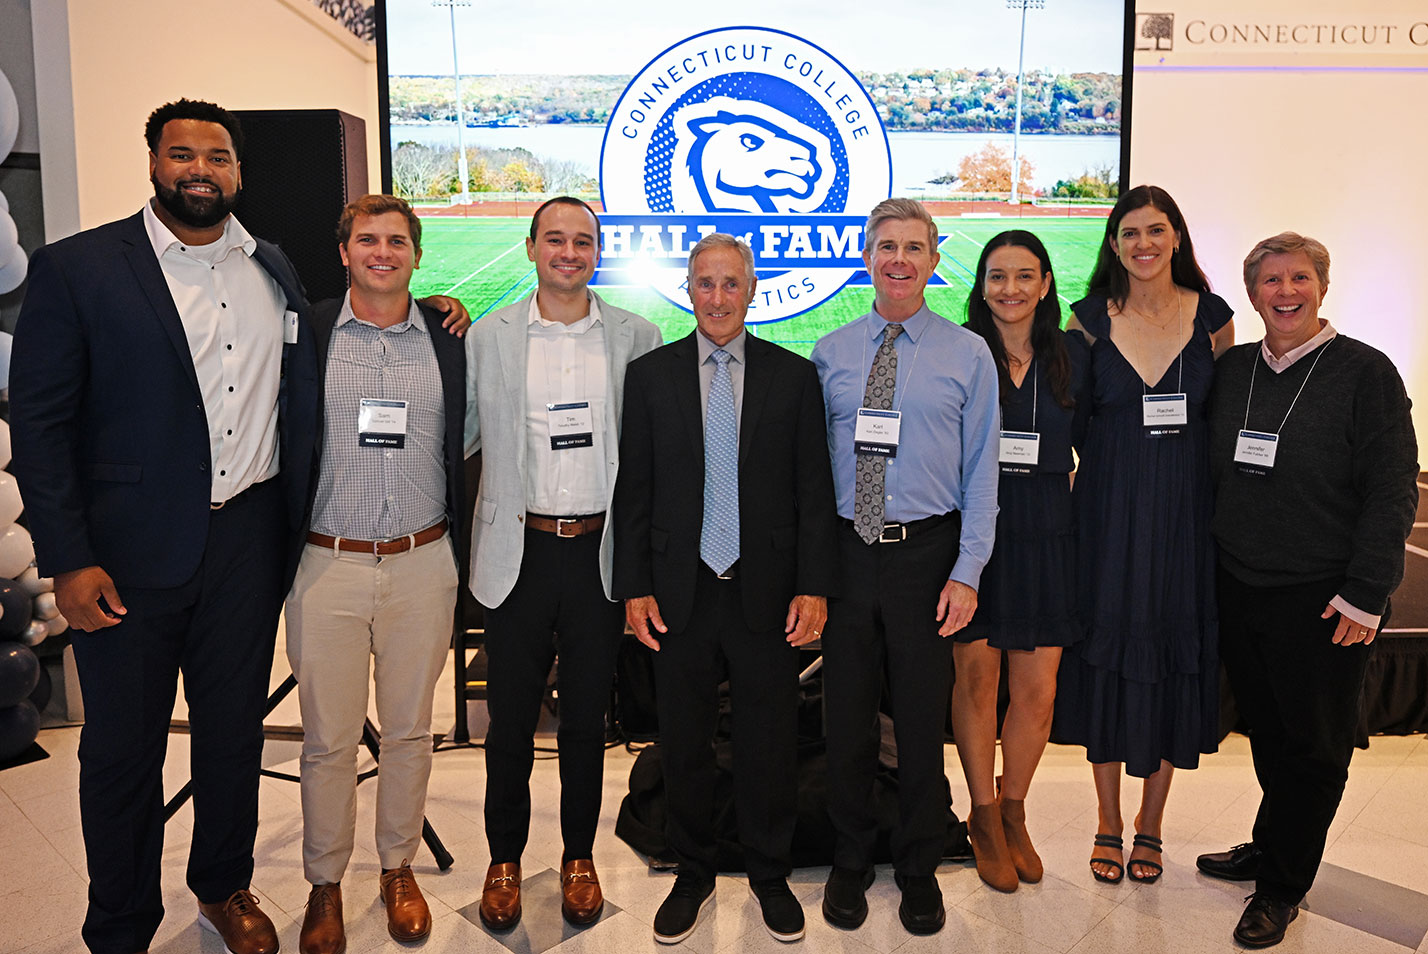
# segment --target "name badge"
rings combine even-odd
[[[359,403],[358,424],[358,445],[393,448],[404,448],[408,408],[406,401],[362,398]]]
[[[1021,432],[1001,431],[999,445],[999,464],[1001,473],[1011,475],[1030,475],[1036,472],[1039,459],[1039,434],[1032,432]]]
[[[856,415],[854,453],[896,458],[899,441],[900,427],[900,411],[865,408],[859,408]]]
[[[547,410],[551,450],[557,450],[593,446],[593,420],[590,402],[573,402],[571,403],[547,404]]]
[[[1278,435],[1268,433],[1239,430],[1233,459],[1239,472],[1254,476],[1267,476],[1274,466],[1277,450]]]
[[[1143,396],[1143,423],[1147,437],[1160,437],[1179,435],[1184,425],[1188,424],[1188,399],[1185,393],[1173,394],[1148,394]]]
[[[298,340],[298,316],[297,312],[290,310],[285,310],[283,317],[283,339],[285,344],[296,344]]]

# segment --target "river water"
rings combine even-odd
[[[944,194],[948,187],[930,184],[929,180],[956,170],[962,158],[980,150],[990,142],[999,144],[1011,155],[1012,134],[956,133],[896,131],[888,133],[893,167],[893,195]],[[556,124],[522,127],[466,128],[465,144],[494,148],[525,148],[538,157],[576,162],[588,176],[597,175],[605,127],[601,125]],[[1114,177],[1119,170],[1120,136],[1022,135],[1020,150],[1033,163],[1033,186],[1048,189],[1061,179],[1071,179],[1100,166],[1110,165]],[[410,141],[455,147],[456,128],[449,125],[392,125],[392,142]]]

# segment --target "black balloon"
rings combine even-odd
[[[33,692],[38,683],[40,666],[37,658],[28,646],[14,642],[0,642],[0,709],[11,707],[24,700]]]
[[[42,663],[40,667],[39,679],[35,688],[28,697],[29,701],[42,713],[48,705],[53,693],[53,681],[48,668]]]
[[[32,597],[13,580],[0,578],[0,639],[15,639],[24,632],[30,621],[33,609]]]
[[[38,711],[33,704],[26,700],[16,705],[0,709],[0,761],[11,759],[22,752],[34,742],[38,734],[40,720]]]

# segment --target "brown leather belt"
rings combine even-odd
[[[559,537],[572,538],[599,531],[603,528],[606,514],[602,513],[581,517],[551,517],[527,513],[526,518],[526,526],[535,530],[552,533]]]
[[[306,539],[309,544],[342,551],[369,553],[379,556],[401,553],[433,542],[441,538],[448,530],[448,521],[444,518],[437,523],[416,533],[388,540],[370,541],[336,537],[315,532],[309,532]]]

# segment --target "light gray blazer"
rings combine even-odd
[[[466,335],[468,408],[466,456],[480,449],[483,454],[479,493],[472,525],[472,567],[469,587],[478,601],[488,607],[499,606],[515,586],[523,557],[527,454],[526,430],[527,325],[532,294],[477,321]],[[613,522],[610,515],[618,467],[619,433],[626,364],[663,343],[659,328],[639,315],[614,307],[590,291],[598,305],[603,324],[610,401],[606,402],[606,477],[610,495],[600,549],[601,576],[606,596],[610,596],[613,555]]]

